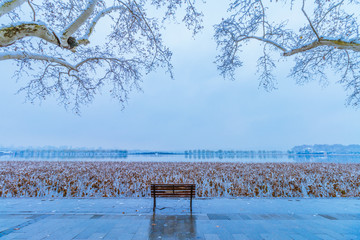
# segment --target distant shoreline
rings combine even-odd
[[[0,151],[0,156],[10,156],[20,158],[35,158],[33,157],[42,158],[125,158],[132,155],[139,156],[170,156],[174,155],[185,156],[191,158],[237,158],[262,156],[267,157],[275,156],[304,157],[309,157],[344,156],[360,156],[360,153],[336,153],[318,152],[304,153],[300,152],[296,153],[291,152],[271,151],[224,151],[220,150],[216,151],[182,151],[175,152],[167,151],[142,151],[114,150],[83,150],[79,149],[65,150],[41,150],[28,149],[24,150],[14,150]]]

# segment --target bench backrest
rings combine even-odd
[[[155,197],[153,196],[160,197],[195,197],[195,184],[151,184],[151,197]]]

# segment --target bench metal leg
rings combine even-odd
[[[193,186],[191,186],[191,190],[190,199],[190,210],[192,213],[192,198],[193,190]]]
[[[154,199],[153,208],[153,212],[155,212],[156,204],[156,198],[154,194]]]
[[[153,206],[153,212],[155,212],[156,204],[156,190],[154,185],[153,190],[154,201]]]

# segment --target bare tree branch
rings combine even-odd
[[[266,34],[265,27],[266,22],[265,19],[265,8],[262,2],[262,0],[259,0],[260,5],[262,10],[262,29],[263,33],[262,31],[262,36],[265,37],[265,32]]]
[[[31,0],[27,0],[29,5],[33,12],[33,21],[36,21],[36,14],[34,9],[30,1]]]
[[[343,4],[345,0],[343,0],[341,1],[330,8],[328,10],[319,20],[317,24],[317,26],[326,18],[329,13],[330,13],[336,8],[342,5]]]
[[[310,26],[312,30],[316,36],[319,41],[320,39],[320,38],[317,32],[313,26],[313,25],[310,19],[305,11],[305,0],[303,0],[302,9],[301,9],[306,18],[309,23]]]

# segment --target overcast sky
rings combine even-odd
[[[26,80],[17,83],[12,77],[14,67],[10,61],[0,62],[0,146],[60,146],[156,150],[221,149],[287,150],[295,145],[306,144],[360,144],[360,111],[345,105],[346,95],[341,85],[336,84],[336,77],[331,78],[328,86],[324,88],[315,82],[302,86],[296,85],[294,79],[286,78],[293,63],[289,61],[280,64],[276,72],[278,80],[278,89],[269,93],[259,87],[255,68],[258,43],[251,44],[242,54],[247,58],[244,66],[237,71],[236,81],[223,80],[219,75],[213,62],[216,55],[216,46],[212,38],[213,32],[212,25],[219,21],[221,6],[212,6],[205,18],[205,30],[194,39],[182,25],[171,25],[164,34],[165,43],[173,50],[173,60],[175,79],[171,80],[161,69],[144,77],[142,92],[133,91],[124,110],[115,100],[108,96],[105,90],[96,99],[93,104],[83,107],[81,116],[76,115],[57,104],[55,100],[47,100],[40,105],[36,104],[24,103],[24,95],[14,95]]]

